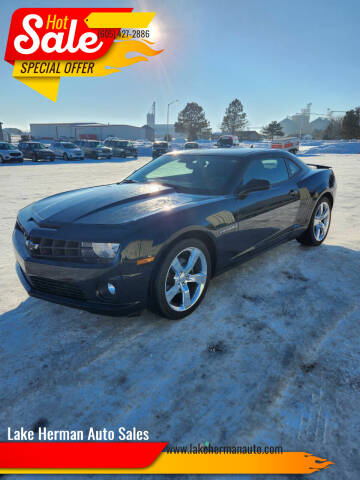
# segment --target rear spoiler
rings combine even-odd
[[[306,165],[313,167],[315,167],[317,169],[332,169],[332,167],[328,166],[315,164],[307,163]]]

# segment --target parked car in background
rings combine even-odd
[[[103,145],[101,141],[95,140],[79,140],[75,142],[83,151],[85,156],[91,157],[97,159],[102,158],[106,158],[110,159],[112,156],[112,152],[111,148]]]
[[[83,160],[84,158],[84,153],[80,147],[71,142],[56,142],[53,144],[53,148],[56,157],[60,157],[64,159],[65,160]]]
[[[8,162],[9,163],[19,163],[23,162],[23,155],[21,151],[14,145],[10,143],[6,142],[0,142],[0,163]]]
[[[46,146],[42,142],[29,141],[27,142],[20,142],[18,145],[19,150],[23,153],[24,158],[28,158],[35,162],[40,161],[48,160],[49,161],[55,161],[55,155],[54,151]]]
[[[199,144],[196,142],[186,142],[184,146],[184,149],[199,149]]]
[[[111,148],[113,156],[118,156],[122,158],[133,157],[137,159],[138,155],[138,150],[131,141],[127,140],[123,140],[115,138],[105,139],[104,145]]]
[[[152,158],[154,159],[170,151],[170,148],[168,142],[164,141],[156,141],[158,142],[154,142],[152,148]]]
[[[239,146],[239,140],[237,136],[235,135],[223,135],[221,136],[220,136],[216,144],[217,147],[222,148],[229,148],[237,146]]]
[[[287,137],[283,138],[279,138],[275,139],[271,142],[271,148],[274,149],[288,150],[289,152],[295,154],[299,151],[300,142],[298,137]]]

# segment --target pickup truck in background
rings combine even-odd
[[[271,148],[274,149],[280,149],[289,151],[291,153],[295,154],[299,151],[300,141],[298,137],[286,137],[284,138],[280,138],[274,139],[271,143]]]

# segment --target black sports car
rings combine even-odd
[[[330,167],[310,167],[288,152],[277,150],[243,149],[215,149],[209,150],[172,152],[157,158],[135,172],[122,182],[57,194],[26,207],[19,212],[13,236],[17,262],[17,272],[29,294],[50,301],[91,311],[116,315],[132,313],[145,307],[152,307],[168,318],[179,319],[192,312],[204,297],[210,278],[224,269],[285,241],[295,239],[306,245],[320,245],[328,233],[336,188],[334,174]]]

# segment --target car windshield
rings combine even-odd
[[[11,144],[5,143],[1,143],[0,145],[0,149],[3,150],[17,150],[16,146]]]
[[[34,148],[41,149],[45,149],[47,148],[44,144],[40,143],[37,143],[33,144]]]
[[[66,149],[73,149],[78,148],[75,144],[68,142],[70,143],[62,143],[63,147]]]
[[[157,142],[159,143],[154,143],[153,147],[156,148],[167,148],[168,146],[169,145],[165,142]]]
[[[221,138],[223,139],[219,139],[218,143],[221,145],[231,145],[233,144],[233,140],[230,138]]]
[[[125,147],[129,145],[129,142],[125,141],[117,141],[116,144],[117,147]]]
[[[230,193],[230,187],[234,180],[239,177],[244,163],[238,158],[234,156],[183,154],[176,154],[164,155],[152,161],[132,174],[124,182],[156,183],[173,187],[181,191],[194,193],[219,195],[227,193]]]

